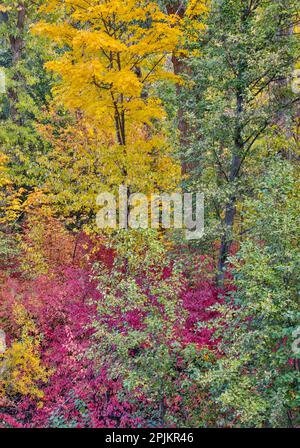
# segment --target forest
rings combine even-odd
[[[300,10],[298,0],[0,0],[0,428],[300,428],[300,165]]]

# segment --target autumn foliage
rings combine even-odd
[[[0,336],[0,428],[125,428],[274,427],[299,426],[299,189],[299,92],[297,74],[299,63],[299,6],[295,0],[256,1],[40,0],[0,0]],[[147,228],[99,229],[96,220],[99,193],[108,192],[117,195],[120,186],[150,198],[153,194],[203,192],[205,197],[205,233],[201,239],[185,240],[185,229]]]

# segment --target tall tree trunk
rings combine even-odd
[[[178,100],[178,114],[177,112],[178,121],[179,139],[181,150],[184,154],[184,150],[188,143],[188,124],[185,118],[184,108],[180,100],[182,92],[182,84],[177,83],[176,87],[176,91]],[[172,58],[173,69],[175,74],[180,76],[188,72],[188,67],[184,59],[177,56],[176,53],[173,53]],[[186,11],[182,1],[172,1],[167,4],[166,8],[169,15],[174,14],[178,15],[181,18],[183,18]],[[187,171],[186,161],[184,155],[183,155],[181,159],[181,165],[182,175],[185,175]]]
[[[17,7],[17,21],[16,25],[17,29],[17,35],[11,34],[9,38],[12,57],[12,65],[13,67],[17,65],[21,58],[24,42],[23,36],[25,24],[26,14],[26,7],[24,3],[20,2]],[[12,86],[7,92],[10,104],[10,114],[13,121],[20,124],[18,116],[17,104],[19,100],[18,90],[18,86]],[[21,76],[17,71],[13,77],[13,81],[17,83],[21,81]]]
[[[244,99],[243,90],[241,86],[242,74],[243,68],[241,67],[238,74],[239,86],[236,92],[236,116],[235,135],[234,146],[231,160],[230,173],[228,177],[229,184],[233,190],[225,207],[225,217],[223,222],[224,230],[221,240],[221,243],[219,251],[218,263],[217,282],[218,286],[222,287],[224,283],[226,264],[230,251],[233,240],[232,239],[232,234],[235,216],[236,216],[236,205],[235,182],[238,176],[242,160],[242,157],[244,146],[242,135],[242,126],[241,122],[242,118],[244,103],[243,105]]]

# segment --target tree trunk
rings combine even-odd
[[[17,65],[21,58],[24,42],[23,36],[25,24],[26,14],[26,8],[24,3],[20,2],[17,7],[17,21],[16,25],[18,33],[17,36],[13,35],[9,37],[12,56],[12,65],[13,67]],[[12,86],[7,92],[10,104],[10,114],[13,121],[20,124],[18,116],[17,104],[19,100],[18,90],[18,86]],[[13,81],[20,82],[21,76],[18,72],[13,77]]]
[[[177,83],[176,88],[177,98],[179,101],[178,111],[177,114],[178,120],[179,140],[181,149],[184,153],[184,149],[187,145],[188,141],[188,124],[185,118],[184,112],[184,108],[181,103],[180,99],[182,92],[182,85]],[[182,75],[188,72],[188,67],[183,58],[179,58],[174,52],[172,58],[172,62],[174,70],[175,75]],[[174,14],[178,15],[181,18],[183,18],[185,14],[185,8],[179,0],[175,2],[171,2],[167,4],[166,8],[169,15]],[[184,156],[181,159],[181,165],[182,175],[185,175],[187,173],[187,169],[186,162]]]
[[[217,283],[221,288],[224,284],[226,264],[230,251],[232,243],[232,233],[236,211],[236,194],[234,193],[230,195],[230,196],[225,208],[225,217],[223,222],[224,230],[221,240],[221,245],[219,251],[218,264]],[[242,136],[242,127],[241,123],[243,110],[243,102],[244,100],[242,87],[238,87],[236,94],[236,117],[235,136],[234,147],[231,161],[230,174],[228,178],[229,184],[231,184],[233,189],[235,189],[234,184],[238,176],[242,161],[242,157],[244,146]],[[242,72],[240,71],[238,76],[239,80],[242,78]]]

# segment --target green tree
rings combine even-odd
[[[170,270],[167,254],[165,249],[154,231],[118,233],[112,244],[116,254],[113,267],[109,269],[102,264],[95,264],[95,278],[103,296],[102,300],[97,302],[98,317],[94,325],[96,330],[94,348],[91,356],[97,360],[101,368],[108,366],[108,377],[122,383],[125,400],[135,403],[137,407],[137,417],[146,418],[141,397],[147,397],[147,419],[151,425],[184,424],[186,417],[183,409],[173,416],[168,407],[178,394],[184,394],[183,382],[186,377],[185,369],[186,363],[183,346],[175,335],[184,327],[184,314],[179,296],[182,285],[182,277],[179,266],[175,262],[172,270],[167,276],[164,270]]]
[[[291,74],[298,54],[299,38],[291,31],[297,16],[297,4],[294,0],[262,1],[221,0],[213,2],[207,25],[205,40],[199,34],[199,48],[201,55],[190,62],[192,73],[193,90],[187,92],[186,109],[190,122],[190,128],[194,130],[193,141],[186,157],[186,161],[192,169],[191,185],[205,190],[207,201],[207,226],[212,240],[220,239],[220,249],[218,255],[218,279],[220,286],[223,282],[226,264],[232,242],[238,236],[234,231],[234,225],[240,217],[238,212],[240,203],[251,191],[251,184],[256,182],[257,171],[251,171],[251,165],[257,154],[258,142],[275,123],[279,123],[284,115],[288,118],[300,97],[294,94],[286,81]],[[190,50],[195,48],[194,42]]]
[[[51,82],[50,77],[44,70],[43,65],[51,50],[43,40],[32,36],[30,32],[30,26],[37,20],[38,8],[41,1],[23,0],[2,0],[0,14],[0,32],[1,36],[0,65],[5,74],[6,82],[6,91],[0,95],[0,151],[8,157],[8,166],[16,189],[23,188],[25,196],[33,187],[40,186],[44,174],[36,161],[37,155],[45,151],[46,147],[35,128],[35,123],[41,116],[41,111],[50,93]]]
[[[299,393],[300,375],[299,354],[293,348],[296,332],[299,327],[299,266],[300,262],[299,243],[300,228],[299,173],[286,161],[276,157],[274,160],[266,162],[264,175],[255,186],[253,198],[248,200],[244,218],[251,230],[243,242],[237,255],[229,259],[234,267],[236,290],[229,294],[223,304],[217,307],[220,313],[217,335],[221,337],[220,350],[223,356],[206,374],[199,373],[198,380],[211,387],[211,399],[216,401],[226,416],[226,424],[234,426],[259,427],[266,426],[277,427],[298,426],[300,399]]]

